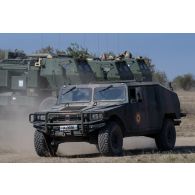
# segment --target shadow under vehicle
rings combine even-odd
[[[96,145],[100,153],[107,156],[117,155],[121,155],[122,151],[124,137],[135,136],[147,136],[155,139],[158,150],[171,150],[175,147],[176,136],[175,125],[180,125],[182,114],[180,111],[180,103],[177,94],[161,85],[153,82],[137,82],[133,81],[109,82],[104,83],[81,85],[73,85],[61,87],[56,105],[52,107],[51,111],[33,113],[29,115],[29,119],[35,129],[34,140],[35,150],[39,156],[55,156],[60,143],[82,141],[91,143]]]
[[[49,54],[37,54],[27,55],[22,52],[16,52],[7,52],[5,59],[0,61],[0,102],[1,112],[10,108],[25,108],[29,108],[31,109],[40,107],[40,110],[44,110],[49,108],[56,103],[56,98],[57,92],[62,85],[66,84],[87,83],[96,79],[93,72],[85,59],[75,59],[70,57],[64,56],[53,56]]]

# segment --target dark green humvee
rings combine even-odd
[[[156,83],[150,82],[140,82],[129,81],[125,82],[112,82],[101,84],[93,84],[75,85],[63,86],[60,90],[57,103],[52,109],[46,112],[38,112],[29,115],[29,119],[35,129],[34,142],[36,152],[40,156],[55,156],[59,143],[68,142],[82,141],[91,143],[96,145],[100,153],[104,155],[119,155],[122,153],[123,139],[124,137],[133,136],[147,136],[155,139],[158,150],[171,150],[175,147],[176,136],[175,125],[179,125],[181,121],[180,103],[176,93]]]

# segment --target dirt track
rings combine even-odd
[[[94,145],[91,145],[87,143],[69,143],[61,144],[59,148],[58,157],[52,158],[41,158],[36,155],[34,151],[33,140],[33,136],[34,130],[28,122],[20,122],[20,120],[9,120],[9,124],[6,120],[1,120],[0,123],[1,130],[0,133],[0,162],[66,162],[195,162],[195,137],[177,137],[177,145],[176,149],[172,152],[164,153],[159,153],[156,149],[155,143],[152,139],[143,137],[138,137],[126,138],[124,141],[124,152],[123,156],[119,157],[103,157],[99,154]]]
[[[4,119],[0,119],[0,162],[195,162],[195,96],[195,92],[189,92],[179,91],[179,97],[181,101],[182,108],[185,112],[189,113],[186,118],[183,118],[180,127],[177,127],[177,141],[175,150],[172,152],[163,153],[159,153],[156,149],[155,142],[151,139],[143,137],[138,137],[126,138],[124,142],[124,152],[123,156],[119,157],[102,157],[98,152],[94,146],[86,143],[67,143],[60,145],[58,155],[60,157],[52,158],[41,158],[36,155],[34,151],[33,140],[33,136],[34,130],[28,121],[28,117],[24,118],[23,116],[18,116],[18,112],[15,112],[14,117],[9,118],[9,119],[4,116],[3,115]]]
[[[59,163],[64,162],[120,162],[195,162],[195,138],[191,138],[187,137],[183,138],[178,138],[177,146],[173,152],[159,153],[156,149],[154,141],[147,138],[141,137],[139,138],[129,138],[125,140],[124,148],[124,152],[123,156],[119,157],[103,157],[99,154],[94,146],[86,143],[72,143],[62,144],[59,150],[59,157],[51,158],[41,158],[36,155],[34,151],[26,150],[22,151],[6,150],[0,150],[0,162],[42,162],[47,163],[55,162]]]

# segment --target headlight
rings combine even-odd
[[[91,120],[99,120],[103,119],[103,114],[101,113],[93,113],[95,114],[91,114]]]
[[[40,120],[41,121],[45,121],[45,115],[38,115],[37,118],[38,122]]]

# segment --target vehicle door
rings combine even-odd
[[[128,111],[128,115],[129,131],[134,132],[139,132],[144,129],[146,128],[146,121],[147,123],[145,108],[145,100],[143,96],[143,87],[129,87],[128,91],[129,97]]]
[[[148,123],[149,129],[151,129],[151,130],[160,128],[160,119],[159,114],[160,116],[160,111],[159,107],[160,105],[158,101],[157,90],[155,86],[145,86],[145,91],[147,100],[146,105],[146,112]]]

